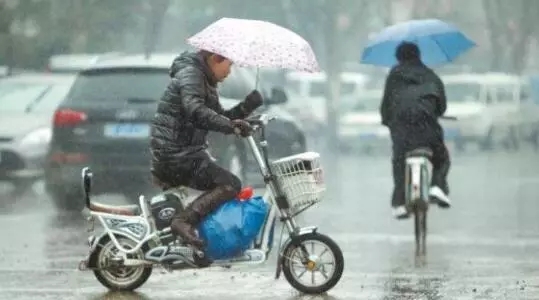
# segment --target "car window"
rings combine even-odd
[[[481,85],[474,83],[449,83],[445,85],[445,89],[447,101],[450,103],[456,103],[475,102],[479,101],[480,97]]]
[[[515,102],[515,96],[516,86],[512,85],[500,85],[494,87],[494,91],[496,95],[496,99],[498,103],[508,103]]]
[[[327,86],[325,82],[321,81],[311,81],[310,83],[310,87],[309,96],[312,97],[325,97],[326,93]]]
[[[340,90],[340,94],[342,95],[353,94],[356,90],[357,84],[354,82],[341,82]]]
[[[42,98],[38,101],[32,104],[30,111],[35,112],[50,112],[55,110],[58,106],[65,98],[68,93],[71,86],[70,84],[55,84],[57,85],[52,85],[50,89],[46,93],[42,95]]]
[[[531,86],[529,82],[522,84],[520,90],[520,95],[519,93],[521,103],[522,102],[530,102],[532,98],[532,90]]]
[[[50,112],[54,110],[65,97],[69,89],[69,84],[31,83],[23,83],[1,82],[0,85],[0,111],[5,112]]]
[[[355,111],[360,112],[371,111],[375,111],[379,110],[380,106],[381,98],[382,96],[378,97],[362,97],[358,99],[357,103],[353,106],[352,110]]]
[[[129,99],[159,100],[170,80],[169,74],[161,69],[109,69],[107,70],[94,70],[82,73],[77,78],[68,96],[68,102],[77,103],[115,101],[125,101]]]
[[[301,94],[301,84],[302,82],[298,80],[288,80],[285,85],[286,88],[288,93],[293,94],[300,96]]]

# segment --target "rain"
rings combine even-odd
[[[539,1],[529,0],[333,0],[224,0],[144,0],[116,1],[0,0],[0,236],[0,299],[287,299],[291,300],[432,299],[539,299],[539,25]],[[294,218],[299,227],[317,226],[317,231],[335,241],[344,256],[344,272],[334,287],[319,295],[303,294],[291,285],[282,273],[275,279],[281,249],[288,238],[287,224],[276,219],[271,251],[263,264],[229,265],[172,270],[155,264],[148,280],[134,291],[112,291],[103,286],[91,270],[78,270],[90,252],[88,237],[101,234],[103,227],[95,218],[93,232],[81,187],[81,170],[88,166],[93,171],[91,201],[109,205],[138,205],[140,194],[150,200],[160,192],[150,173],[149,125],[170,79],[169,70],[175,56],[194,49],[188,39],[222,18],[231,18],[266,21],[297,34],[297,47],[286,53],[284,37],[275,43],[270,66],[249,64],[249,49],[237,56],[229,76],[217,87],[223,109],[233,108],[255,88],[261,92],[265,104],[255,112],[276,118],[267,125],[268,154],[270,162],[299,153],[316,151],[315,162],[320,163],[320,172],[311,172],[313,183],[326,188],[320,201]],[[380,110],[387,76],[395,63],[395,42],[386,49],[379,45],[382,30],[414,20],[441,20],[470,42],[437,37],[438,46],[415,37],[408,40],[419,44],[422,59],[442,80],[448,105],[440,124],[450,159],[448,180],[451,208],[430,204],[426,216],[426,254],[417,256],[413,217],[397,220],[392,214],[392,141],[389,129],[383,125]],[[209,152],[218,164],[232,172],[259,197],[267,188],[246,138],[209,132]],[[321,281],[327,274],[315,254],[305,269],[307,283],[317,270]],[[268,39],[253,40],[248,46],[265,50]],[[188,201],[200,192],[189,190]]]

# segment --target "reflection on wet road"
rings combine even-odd
[[[22,199],[11,212],[4,212],[0,217],[0,233],[3,239],[0,245],[0,299],[273,299],[521,299],[539,299],[539,200],[539,171],[536,153],[524,153],[494,154],[482,157],[477,154],[454,159],[450,179],[454,207],[446,212],[433,207],[429,215],[428,255],[424,262],[414,260],[412,221],[398,221],[391,219],[389,205],[391,183],[389,159],[384,157],[366,158],[342,157],[338,163],[333,164],[333,176],[329,177],[331,197],[299,218],[303,225],[319,225],[320,231],[334,237],[343,249],[345,257],[345,271],[341,282],[326,296],[299,296],[284,279],[274,280],[275,251],[267,264],[253,268],[214,269],[169,273],[156,268],[151,278],[136,294],[108,293],[95,279],[92,273],[76,271],[77,263],[86,253],[86,227],[80,216],[55,213],[46,198]]]

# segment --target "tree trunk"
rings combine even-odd
[[[337,28],[338,11],[336,5],[332,2],[327,1],[326,8],[328,20],[325,27],[325,32],[326,58],[325,69],[327,78],[326,97],[326,112],[327,130],[326,134],[328,145],[330,146],[330,150],[334,150],[338,149],[339,144],[337,132],[338,128],[338,115],[337,111],[339,94],[340,78],[341,64],[342,64],[339,45],[340,39],[339,40],[340,33]]]
[[[501,33],[502,29],[499,23],[500,23],[501,14],[500,11],[500,2],[497,0],[483,0],[483,5],[488,28],[489,37],[490,43],[491,57],[490,70],[495,71],[503,71],[504,49],[503,41],[504,37]]]
[[[170,4],[170,0],[152,0],[151,2],[147,20],[146,32],[144,40],[144,51],[147,59],[155,49],[158,43],[164,16]]]

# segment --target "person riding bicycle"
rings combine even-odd
[[[406,219],[409,215],[405,207],[405,156],[406,152],[423,147],[431,149],[433,153],[432,159],[433,171],[431,186],[429,193],[430,199],[441,207],[446,208],[450,207],[451,203],[448,196],[449,192],[447,177],[450,166],[449,154],[444,142],[444,132],[437,119],[446,112],[446,98],[444,84],[435,72],[423,64],[420,58],[420,50],[416,44],[408,42],[402,42],[397,48],[395,54],[398,64],[392,68],[386,79],[385,88],[380,110],[383,125],[388,127],[391,135],[393,156],[392,160],[394,185],[392,200],[393,215],[399,219]]]
[[[171,79],[159,103],[152,122],[150,147],[152,158],[152,167],[151,171],[154,182],[164,190],[178,186],[186,186],[204,192],[182,211],[176,213],[172,218],[171,229],[173,234],[180,237],[187,243],[199,248],[203,247],[204,243],[196,234],[194,230],[198,223],[207,215],[216,209],[224,202],[233,198],[240,192],[242,185],[241,181],[229,171],[217,165],[207,151],[206,137],[209,130],[227,134],[236,134],[246,137],[252,132],[252,127],[243,119],[263,104],[262,95],[254,89],[244,100],[229,110],[224,110],[220,103],[217,88],[218,83],[224,81],[231,71],[232,62],[223,56],[202,50],[197,52],[184,52],[173,61],[169,74]]]

